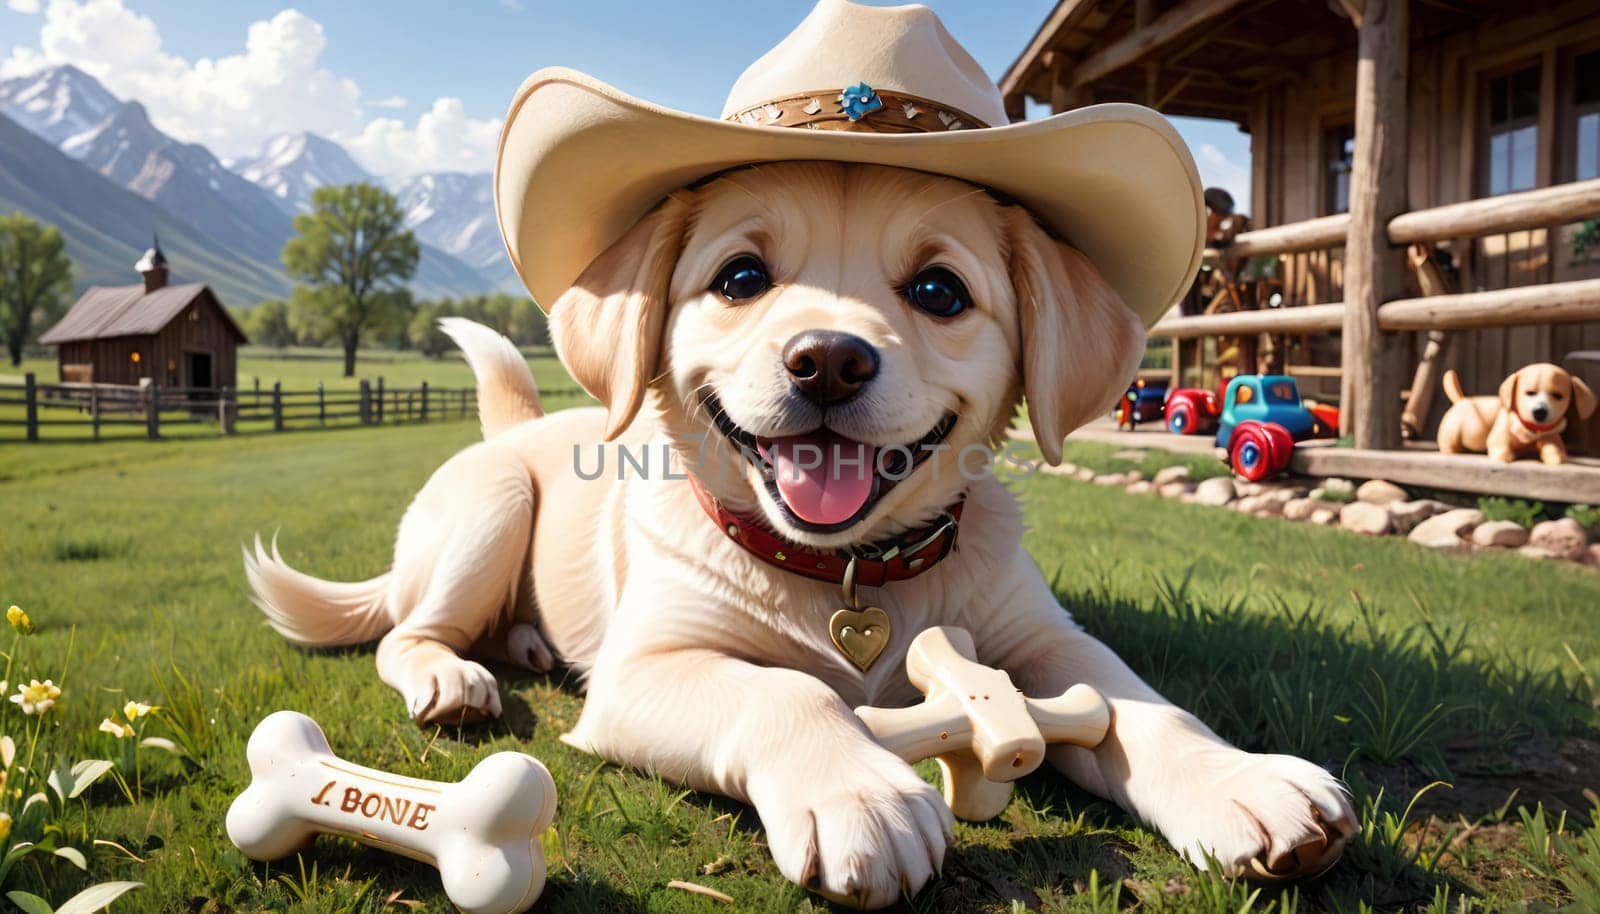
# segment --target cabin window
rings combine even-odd
[[[1600,177],[1600,49],[1580,55],[1574,59],[1574,91],[1573,104],[1575,151],[1575,180],[1585,180]]]
[[[1350,179],[1353,162],[1355,141],[1353,124],[1344,124],[1326,129],[1323,140],[1324,182],[1324,214],[1330,215],[1349,211]]]
[[[1540,69],[1536,66],[1491,79],[1487,86],[1487,156],[1486,191],[1490,196],[1534,188],[1537,180],[1538,124],[1540,93]]]

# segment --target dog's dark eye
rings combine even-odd
[[[1565,398],[1565,394],[1558,392],[1553,392],[1548,396],[1555,401],[1559,401]]]
[[[910,302],[921,310],[938,317],[954,317],[970,307],[970,294],[960,279],[949,269],[942,267],[929,267],[918,273],[907,287],[905,293]]]
[[[769,289],[772,284],[765,264],[753,254],[742,254],[729,261],[719,272],[711,284],[711,290],[716,292],[730,302],[744,301],[757,297]]]

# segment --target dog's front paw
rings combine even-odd
[[[833,901],[865,909],[883,908],[919,891],[940,870],[954,821],[939,792],[898,759],[884,752],[884,758],[865,763],[840,777],[820,772],[799,773],[791,785],[777,785],[771,798],[756,802],[776,864],[788,879]]]
[[[1312,877],[1331,867],[1339,858],[1345,842],[1359,827],[1345,787],[1323,768],[1290,755],[1255,754],[1227,748],[1195,761],[1189,774],[1187,795],[1173,797],[1178,807],[1161,816],[1162,830],[1170,842],[1194,864],[1205,869],[1212,860],[1227,875],[1270,880]]]
[[[450,725],[469,724],[500,716],[502,708],[496,679],[490,671],[478,663],[451,655],[430,660],[402,689],[408,712],[417,723],[436,723]]]

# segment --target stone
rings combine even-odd
[[[1201,481],[1193,494],[1197,503],[1215,506],[1223,506],[1234,500],[1237,494],[1234,482],[1230,477],[1215,477]]]
[[[1484,522],[1484,515],[1479,509],[1463,508],[1443,512],[1420,522],[1408,533],[1408,541],[1432,549],[1456,549],[1463,545],[1463,537]]]
[[[1354,497],[1356,490],[1354,483],[1349,480],[1337,477],[1330,477],[1324,480],[1321,487],[1324,492],[1337,498],[1349,498]]]
[[[1227,505],[1229,509],[1234,510],[1240,513],[1252,514],[1262,507],[1262,500],[1260,495],[1246,495]]]
[[[1182,479],[1159,485],[1159,494],[1166,498],[1178,498],[1193,493],[1196,485],[1186,479]]]
[[[1311,513],[1308,519],[1312,524],[1328,526],[1335,524],[1339,518],[1339,513],[1329,508],[1318,508]]]
[[[1395,528],[1397,533],[1407,533],[1424,520],[1428,518],[1452,509],[1449,504],[1431,499],[1420,499],[1418,500],[1398,502],[1388,505]]]
[[[1296,489],[1289,487],[1273,487],[1263,494],[1263,498],[1280,508],[1284,505],[1298,497],[1300,493]]]
[[[1600,566],[1600,544],[1591,544],[1588,548],[1586,558],[1586,562],[1591,565]]]
[[[1311,515],[1319,508],[1315,500],[1305,497],[1292,499],[1282,506],[1282,516],[1288,520],[1302,521],[1310,519]]]
[[[1339,512],[1339,524],[1342,528],[1367,535],[1379,536],[1389,533],[1392,529],[1392,520],[1388,511],[1383,505],[1362,501],[1357,501],[1344,505]]]
[[[1074,472],[1073,476],[1078,480],[1082,482],[1091,482],[1095,479],[1096,475],[1092,469],[1081,467]]]
[[[1123,474],[1116,474],[1112,473],[1093,476],[1092,481],[1095,485],[1111,487],[1116,486],[1118,487],[1127,485],[1131,480]]]
[[[1556,554],[1535,545],[1527,545],[1518,549],[1518,553],[1527,558],[1538,560],[1555,560],[1559,558]]]
[[[1188,466],[1170,466],[1157,471],[1153,478],[1153,483],[1159,488],[1173,482],[1189,480],[1190,472]]]
[[[1122,476],[1129,482],[1134,482],[1143,480],[1145,478],[1143,473],[1136,469],[1127,472]]]
[[[1527,544],[1530,532],[1514,521],[1502,520],[1487,522],[1478,526],[1472,531],[1471,538],[1475,545],[1484,547],[1517,548]]]
[[[1124,488],[1125,493],[1131,495],[1148,494],[1154,491],[1153,485],[1150,481],[1144,480],[1135,480]]]
[[[1111,455],[1112,459],[1123,460],[1133,462],[1140,462],[1144,460],[1146,456],[1146,452],[1138,449],[1123,449],[1115,452]]]
[[[1077,468],[1069,464],[1065,464],[1058,466],[1052,466],[1041,461],[1036,464],[1036,468],[1039,473],[1050,476],[1073,477]]]
[[[1355,492],[1357,500],[1365,503],[1384,506],[1408,500],[1408,496],[1404,489],[1390,482],[1379,479],[1372,479],[1362,484]]]
[[[1586,553],[1589,544],[1587,535],[1582,526],[1573,518],[1562,518],[1537,524],[1531,530],[1528,542],[1531,546],[1542,549],[1559,558],[1570,560],[1581,560]]]
[[[1264,491],[1265,487],[1258,483],[1241,480],[1235,480],[1235,492],[1238,497],[1245,497],[1259,494]]]

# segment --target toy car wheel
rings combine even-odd
[[[1283,427],[1256,422],[1244,422],[1234,429],[1229,449],[1230,464],[1237,475],[1248,481],[1257,482],[1286,469],[1293,442],[1287,431]]]
[[[1167,427],[1170,432],[1177,435],[1186,435],[1196,433],[1198,424],[1195,409],[1193,405],[1186,401],[1181,401],[1170,405],[1166,421]]]

